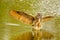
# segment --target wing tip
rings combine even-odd
[[[50,20],[54,18],[54,16],[47,16],[42,18],[44,19],[41,21],[45,22]]]

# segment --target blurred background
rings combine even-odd
[[[32,31],[31,30],[31,26],[23,23],[22,22],[17,20],[10,16],[12,15],[9,15],[9,11],[11,10],[15,10],[22,11],[30,15],[35,16],[37,13],[41,13],[43,17],[46,16],[50,15],[55,17],[51,20],[43,23],[42,24],[43,28],[41,29],[48,30],[46,31],[50,32],[55,35],[55,39],[53,40],[60,40],[60,0],[0,0],[0,40],[10,40],[11,37],[22,34],[23,33]]]

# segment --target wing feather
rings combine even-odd
[[[16,10],[12,10],[10,11],[10,15],[11,15],[15,18],[22,21],[27,24],[32,24],[34,19],[34,17],[23,12],[15,11]]]
[[[52,19],[53,18],[55,17],[51,16],[45,16],[47,17],[43,17],[42,20],[44,22],[45,22]]]

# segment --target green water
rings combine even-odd
[[[35,16],[39,11],[42,15],[45,16],[45,15],[53,15],[55,12],[53,11],[53,14],[50,14],[50,12],[47,12],[50,11],[49,9],[49,6],[45,8],[44,8],[46,6],[45,3],[42,3],[42,1],[44,1],[44,0],[41,0],[39,1],[39,0],[36,1],[36,0],[0,0],[0,40],[9,40],[9,39],[11,36],[18,35],[18,34],[21,34],[21,33],[28,32],[28,31],[31,31],[31,26],[30,25],[24,24],[24,23],[15,19],[9,15],[9,12],[10,10],[19,10],[20,11],[26,12],[27,14],[30,14],[30,15]],[[53,25],[54,26],[55,36],[56,37],[56,40],[60,40],[60,16],[57,15],[54,15],[55,19],[53,21],[54,24]],[[57,3],[58,1],[54,1],[54,0],[52,2],[50,1],[50,4],[54,5],[54,6],[50,6],[51,7],[51,11],[53,9],[53,10],[56,10],[56,13],[57,13],[57,7],[55,7],[55,4],[51,4],[54,3],[54,2]],[[15,26],[14,25],[12,26],[12,25],[6,25],[6,23],[15,23],[15,24],[19,24],[19,26]],[[49,22],[46,23],[46,26]],[[54,7],[56,8],[56,9],[54,9]],[[51,25],[51,23],[49,25]],[[60,6],[60,5],[59,6]],[[52,8],[53,7],[53,8]],[[52,22],[52,21],[51,21]]]

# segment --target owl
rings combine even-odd
[[[27,14],[27,13],[19,11],[14,10],[10,10],[10,13],[9,14],[14,18],[18,20],[23,22],[24,23],[29,24],[27,25],[31,25],[32,29],[32,31],[36,34],[34,36],[38,35],[33,31],[37,31],[40,30],[41,26],[41,22],[44,22],[49,21],[49,20],[54,18],[55,17],[51,16],[41,17],[43,16],[39,13],[38,12],[36,16],[33,16]],[[40,32],[38,32],[41,38],[43,37],[46,38],[51,38],[53,35],[48,32],[44,31],[43,31]],[[42,32],[42,36],[41,33],[41,32]]]

